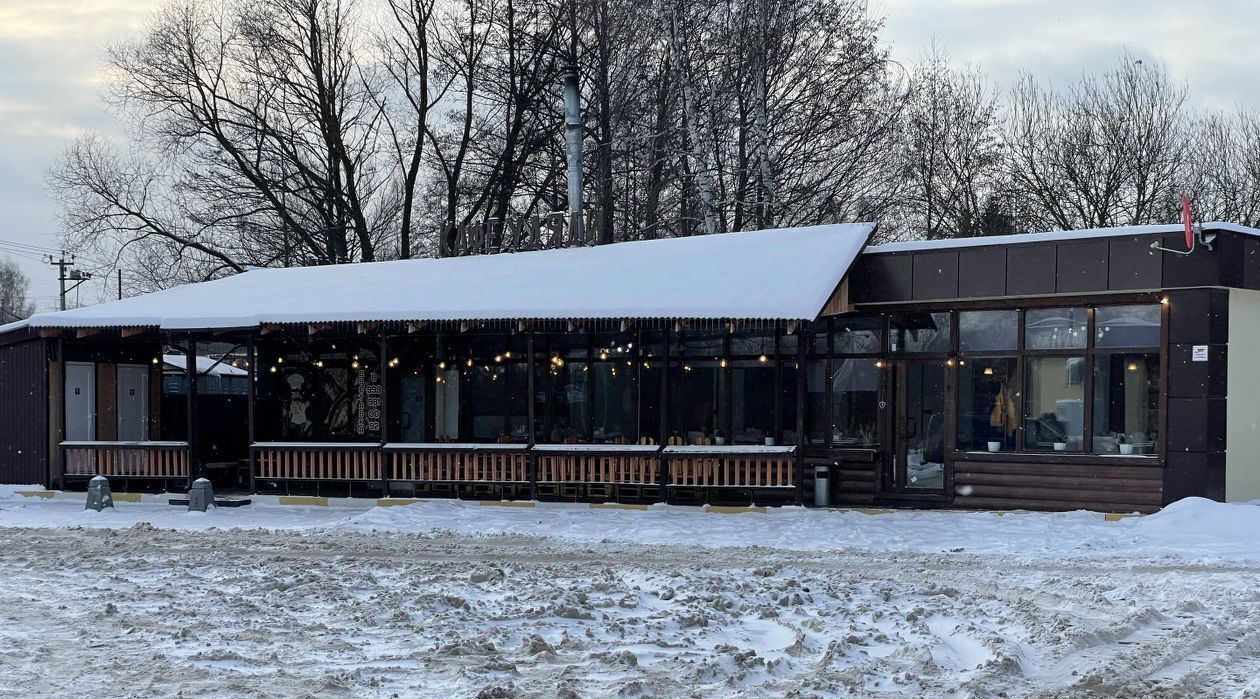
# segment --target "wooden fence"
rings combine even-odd
[[[94,476],[148,478],[186,478],[188,474],[188,445],[184,442],[63,442],[65,476]]]
[[[296,480],[363,481],[381,479],[382,456],[378,444],[304,444],[260,443],[252,447],[256,468],[256,478],[265,479]]]
[[[400,481],[427,482],[529,482],[527,447],[520,445],[477,445],[386,445],[384,448],[390,460],[390,479]]]

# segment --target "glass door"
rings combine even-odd
[[[890,384],[892,441],[891,492],[905,494],[939,495],[944,493],[947,481],[945,452],[947,367],[944,361],[903,361],[894,363],[891,368]]]

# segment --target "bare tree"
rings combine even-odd
[[[1186,153],[1186,87],[1173,82],[1164,68],[1141,61],[1125,52],[1116,67],[1101,75],[1089,75],[1062,93],[1041,88],[1028,74],[1013,89],[1005,142],[1010,155],[1007,173],[1020,195],[1034,202],[1031,224],[1036,227],[1069,229],[1141,224],[1166,220],[1175,206],[1179,175]]]
[[[0,261],[0,325],[24,319],[34,313],[34,305],[28,301],[29,287],[29,280],[13,260],[6,258]]]
[[[1194,199],[1196,214],[1206,220],[1228,221],[1250,226],[1260,225],[1260,117],[1253,111],[1239,110],[1232,113],[1209,112],[1195,116],[1191,130],[1192,137],[1182,170],[1184,174],[1184,191]]]
[[[991,207],[1001,206],[1003,190],[1001,168],[1003,158],[997,96],[983,75],[974,68],[959,70],[952,68],[943,49],[934,44],[913,72],[911,93],[905,114],[905,135],[903,140],[907,172],[904,219],[903,223],[921,237],[929,239],[961,237],[994,232],[983,227],[992,219]]]

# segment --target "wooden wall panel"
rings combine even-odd
[[[21,484],[45,484],[47,480],[47,435],[48,417],[46,383],[48,379],[45,339],[34,339],[0,346],[0,483]]]
[[[1057,244],[1057,276],[1056,289],[1058,293],[1079,293],[1107,290],[1108,275],[1109,243],[1105,241],[1062,243]]]
[[[965,248],[958,251],[958,296],[964,298],[1000,297],[1006,294],[1007,262],[1007,250],[1002,247],[984,248]]]
[[[1057,259],[1056,246],[1052,244],[1013,246],[1007,250],[1006,286],[1007,295],[1012,296],[1055,294],[1056,290],[1056,281]]]
[[[912,269],[912,298],[917,300],[948,299],[958,297],[958,253],[954,251],[935,253],[918,253],[913,256]]]
[[[1109,245],[1108,276],[1107,288],[1114,291],[1135,290],[1153,290],[1162,288],[1162,253],[1151,249],[1152,238],[1133,238],[1112,240]]]
[[[998,462],[956,461],[954,478],[955,490],[954,505],[961,508],[1055,510],[1087,509],[1110,512],[1154,512],[1162,505],[1163,470],[1157,466],[1102,466],[1094,464],[1025,464]]]
[[[107,441],[117,440],[117,387],[116,364],[103,362],[96,365],[96,431],[98,440]]]

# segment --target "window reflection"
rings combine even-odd
[[[1151,353],[1102,355],[1095,358],[1094,373],[1093,419],[1093,451],[1099,454],[1140,455],[1154,453],[1158,420],[1158,385],[1159,355]]]
[[[1083,445],[1084,425],[1084,373],[1085,359],[1081,357],[1036,357],[1026,359],[1025,446],[1027,450],[1058,451],[1080,451]]]

